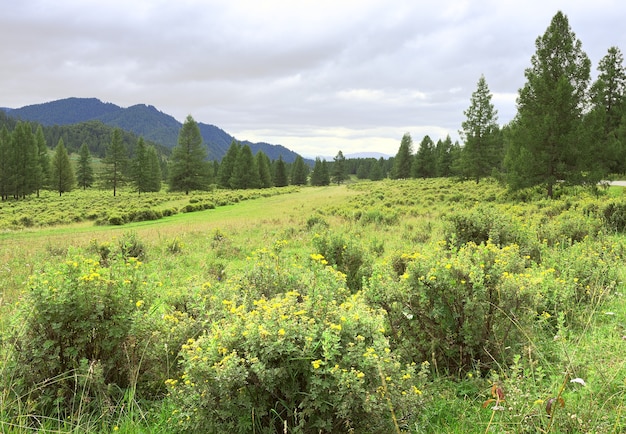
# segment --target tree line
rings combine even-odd
[[[497,111],[491,101],[492,96],[484,76],[480,77],[476,89],[471,98],[460,133],[464,146],[436,144],[426,136],[413,155],[411,135],[403,136],[391,173],[391,178],[445,176],[444,173],[478,181],[485,177],[494,176],[506,183],[511,190],[542,186],[547,196],[552,197],[556,185],[586,185],[594,187],[609,175],[624,173],[626,165],[626,72],[623,55],[618,47],[610,47],[606,55],[599,61],[597,79],[591,84],[591,63],[564,14],[559,11],[553,18],[545,33],[536,40],[536,51],[531,60],[531,66],[525,70],[526,83],[518,92],[516,117],[501,128],[497,122]]]

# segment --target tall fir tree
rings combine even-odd
[[[334,161],[332,169],[332,181],[338,185],[342,183],[347,179],[346,168],[346,160],[342,151],[340,149],[335,157],[334,156]]]
[[[626,107],[626,71],[623,54],[618,47],[610,47],[608,52],[600,61],[598,67],[598,77],[591,87],[591,109],[586,118],[586,130],[590,132],[592,146],[590,158],[595,157],[597,165],[604,173],[620,173],[624,171],[626,160],[626,143],[621,140],[620,131],[622,120]]]
[[[122,139],[122,129],[116,128],[112,133],[111,140],[106,149],[105,157],[103,160],[105,167],[103,174],[105,183],[113,189],[113,196],[116,196],[118,188],[121,186],[124,180],[124,175],[128,161],[128,153]]]
[[[0,197],[2,201],[7,200],[10,193],[10,181],[9,176],[10,156],[11,136],[5,124],[0,130]]]
[[[246,144],[239,151],[233,168],[233,172],[229,182],[232,189],[243,189],[258,188],[260,185],[259,173],[255,159],[252,154],[250,146]]]
[[[72,190],[75,184],[75,175],[67,152],[62,137],[58,143],[53,154],[51,175],[52,179],[52,188],[58,192],[60,197],[64,193]]]
[[[286,165],[281,156],[277,159],[275,163],[274,176],[274,186],[279,187],[283,187],[288,185],[288,181]]]
[[[310,181],[312,186],[326,186],[330,184],[330,178],[327,164],[325,158],[323,161],[320,157],[316,157],[313,169],[311,173],[311,179]]]
[[[492,97],[485,78],[482,74],[477,84],[477,88],[472,94],[469,107],[464,113],[466,119],[462,123],[460,134],[464,141],[461,156],[466,178],[474,179],[478,183],[481,178],[490,176],[494,169],[499,169],[501,164],[503,147],[500,139],[499,128],[497,121],[497,111],[491,101]]]
[[[87,188],[92,186],[94,182],[94,171],[92,163],[92,157],[88,147],[86,143],[83,143],[79,149],[79,157],[77,163],[76,175],[76,179],[78,186],[84,190]]]
[[[150,182],[149,173],[150,168],[148,162],[147,146],[142,136],[140,137],[135,148],[135,155],[131,163],[131,169],[130,176],[134,187],[138,194],[150,191],[148,184]]]
[[[225,188],[231,188],[230,180],[233,174],[234,169],[238,154],[241,148],[240,144],[233,139],[225,155],[221,160],[218,172],[218,179],[217,181],[219,186]]]
[[[452,163],[453,157],[452,150],[453,148],[452,141],[449,135],[443,140],[439,139],[435,147],[436,161],[436,177],[448,177],[452,175]]]
[[[258,151],[255,156],[256,164],[259,174],[260,188],[268,188],[272,186],[272,181],[270,163],[269,157],[262,151]]]
[[[436,172],[436,163],[435,144],[427,134],[421,141],[416,154],[413,159],[411,169],[411,175],[415,178],[431,178],[435,176]]]
[[[413,143],[411,135],[409,133],[405,133],[402,138],[399,149],[394,159],[394,163],[391,174],[391,179],[401,179],[410,178],[411,174],[412,161],[413,157]]]
[[[301,186],[307,184],[308,172],[308,168],[305,163],[303,158],[299,155],[297,155],[292,166],[291,177],[291,184]]]
[[[38,158],[38,152],[34,134],[29,123],[25,122],[18,122],[12,133],[12,137],[9,154],[9,171],[10,187],[13,191],[14,198],[22,198],[36,191],[37,185],[38,174],[40,170]]]
[[[582,116],[585,111],[586,95],[590,79],[590,60],[582,49],[582,45],[570,28],[567,17],[560,10],[553,18],[546,32],[536,40],[536,52],[531,59],[531,67],[525,70],[526,82],[517,99],[517,114],[511,125],[511,134],[507,140],[505,162],[507,182],[510,188],[515,189],[541,185],[545,187],[547,196],[553,197],[554,186],[559,182],[570,184],[581,184],[585,182],[595,185],[597,180],[583,177],[586,161],[581,161],[579,157],[585,155],[586,134],[583,130]]]
[[[202,143],[202,137],[198,125],[190,114],[181,128],[178,139],[178,144],[172,150],[169,168],[169,189],[172,191],[184,191],[186,195],[192,190],[206,190],[208,186],[209,165],[206,160],[207,156],[207,152]]]
[[[148,168],[147,173],[146,187],[148,192],[159,192],[162,187],[162,179],[161,162],[157,151],[154,146],[148,146],[146,150],[147,154],[147,158],[146,159]]]
[[[40,124],[36,129],[35,140],[37,151],[38,168],[35,172],[35,185],[37,198],[39,196],[40,190],[44,188],[48,185],[51,173],[49,151],[43,131],[43,129]]]

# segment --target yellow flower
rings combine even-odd
[[[284,336],[286,332],[285,332],[284,328],[280,328],[282,329],[279,329],[278,334],[280,336]]]
[[[322,361],[318,359],[311,362],[312,365],[314,369],[319,369],[321,365]]]
[[[144,302],[143,300],[139,300],[135,303],[137,308],[141,308],[143,306]]]

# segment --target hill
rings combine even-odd
[[[152,105],[139,104],[124,108],[111,103],[105,103],[96,98],[77,98],[70,98],[12,109],[7,108],[3,109],[9,117],[24,120],[37,122],[45,126],[64,126],[93,121],[99,121],[106,125],[117,127],[143,137],[147,140],[164,146],[170,149],[176,145],[179,131],[182,124],[173,117],[160,111]],[[198,122],[199,128],[204,141],[208,148],[210,159],[221,160],[226,153],[230,145],[235,138],[215,125]],[[272,160],[278,159],[279,155],[287,163],[293,162],[298,154],[281,145],[275,145],[263,142],[257,143],[242,141],[249,145],[254,153],[262,150]]]

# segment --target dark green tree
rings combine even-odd
[[[7,200],[10,193],[10,175],[9,177],[11,136],[5,124],[0,131],[0,197],[2,201]]]
[[[297,155],[294,162],[292,166],[291,175],[291,184],[301,186],[307,184],[308,172],[309,172],[308,168],[305,163],[303,158],[299,155]]]
[[[48,185],[51,173],[49,151],[43,131],[43,129],[40,124],[36,129],[35,140],[37,151],[38,169],[34,172],[36,193],[38,198],[40,190]]]
[[[345,181],[347,177],[346,172],[346,160],[341,150],[340,150],[336,156],[334,157],[334,161],[332,169],[332,182],[339,185]]]
[[[448,177],[452,175],[452,167],[453,155],[452,150],[453,148],[452,141],[449,135],[443,140],[439,139],[435,147],[436,163],[436,177]]]
[[[506,145],[505,165],[507,172],[506,179],[510,188],[515,189],[541,185],[546,188],[547,196],[552,198],[555,183],[580,184],[587,182],[595,186],[597,180],[582,177],[585,163],[579,158],[585,154],[584,147],[587,137],[583,129],[582,116],[585,110],[586,96],[590,79],[590,61],[582,49],[582,45],[570,28],[567,17],[559,11],[553,18],[545,34],[536,39],[536,52],[531,59],[531,67],[525,70],[526,82],[517,99],[517,114],[511,125],[511,133]]]
[[[502,148],[497,120],[497,112],[491,101],[492,97],[485,78],[482,74],[477,84],[477,88],[472,94],[469,107],[464,113],[466,120],[462,122],[462,128],[460,134],[465,143],[461,154],[463,171],[466,177],[475,180],[477,184],[481,178],[490,176],[494,169],[499,168],[503,157]]]
[[[267,188],[272,187],[273,183],[272,180],[270,162],[269,157],[262,151],[258,151],[255,156],[256,164],[259,174],[260,188]]]
[[[76,175],[76,179],[78,186],[84,190],[87,188],[92,186],[94,182],[94,171],[92,163],[92,157],[88,147],[86,143],[83,143],[79,150],[79,157],[77,163]]]
[[[410,177],[413,157],[413,144],[411,136],[409,133],[405,133],[402,138],[398,152],[395,157],[393,167],[391,173],[391,179],[405,179]]]
[[[276,161],[274,173],[274,186],[279,187],[283,187],[288,185],[288,181],[286,165],[282,159],[282,156],[279,156],[278,160]]]
[[[184,191],[186,195],[192,190],[206,190],[208,187],[209,164],[206,160],[207,156],[207,151],[203,145],[202,138],[198,125],[190,114],[188,115],[180,131],[178,139],[178,143],[172,150],[169,168],[169,187],[170,191]]]
[[[377,181],[383,179],[383,168],[381,163],[380,160],[377,160],[372,163],[369,170],[368,179],[372,181]]]
[[[436,163],[435,144],[427,134],[421,141],[412,163],[411,172],[412,177],[417,178],[433,178],[436,174]]]
[[[330,184],[330,179],[327,162],[317,157],[315,161],[314,167],[311,173],[311,186],[326,186]]]
[[[237,142],[233,140],[230,146],[225,155],[221,160],[218,172],[218,179],[217,181],[219,186],[225,188],[231,188],[230,180],[233,174],[233,172],[236,162],[238,154],[242,146]]]
[[[104,170],[103,175],[105,184],[113,189],[113,195],[116,196],[117,190],[122,184],[124,180],[124,175],[128,161],[128,152],[122,140],[122,129],[116,128],[112,133],[110,142],[107,147],[105,157],[103,160],[104,166]]]
[[[64,192],[68,192],[72,190],[75,184],[75,175],[67,152],[62,137],[58,143],[55,149],[52,160],[52,167],[51,174],[52,182],[51,184],[54,190],[58,191],[60,197]]]
[[[131,168],[130,175],[134,188],[139,194],[150,191],[149,186],[150,179],[149,178],[149,170],[147,146],[142,136],[138,140],[135,150],[135,155],[131,163]]]
[[[148,146],[146,150],[147,156],[146,160],[148,168],[147,172],[146,191],[151,192],[159,192],[162,187],[162,180],[163,180],[161,168],[161,161],[158,152],[154,146]]]
[[[246,144],[239,151],[233,168],[233,172],[230,181],[230,187],[234,189],[244,189],[259,188],[260,184],[259,173],[255,159],[252,154],[250,146]]]
[[[606,56],[601,59],[597,68],[599,72],[597,79],[591,87],[591,110],[587,118],[587,131],[591,132],[590,151],[589,159],[595,158],[598,169],[603,169],[603,173],[619,173],[624,171],[624,163],[626,163],[626,143],[620,139],[620,128],[622,124],[622,118],[626,108],[626,71],[623,54],[617,47],[610,47]]]
[[[36,191],[37,187],[37,181],[40,177],[40,168],[38,158],[38,151],[31,125],[26,122],[18,122],[11,136],[11,142],[9,152],[9,182],[14,198],[22,198]]]

